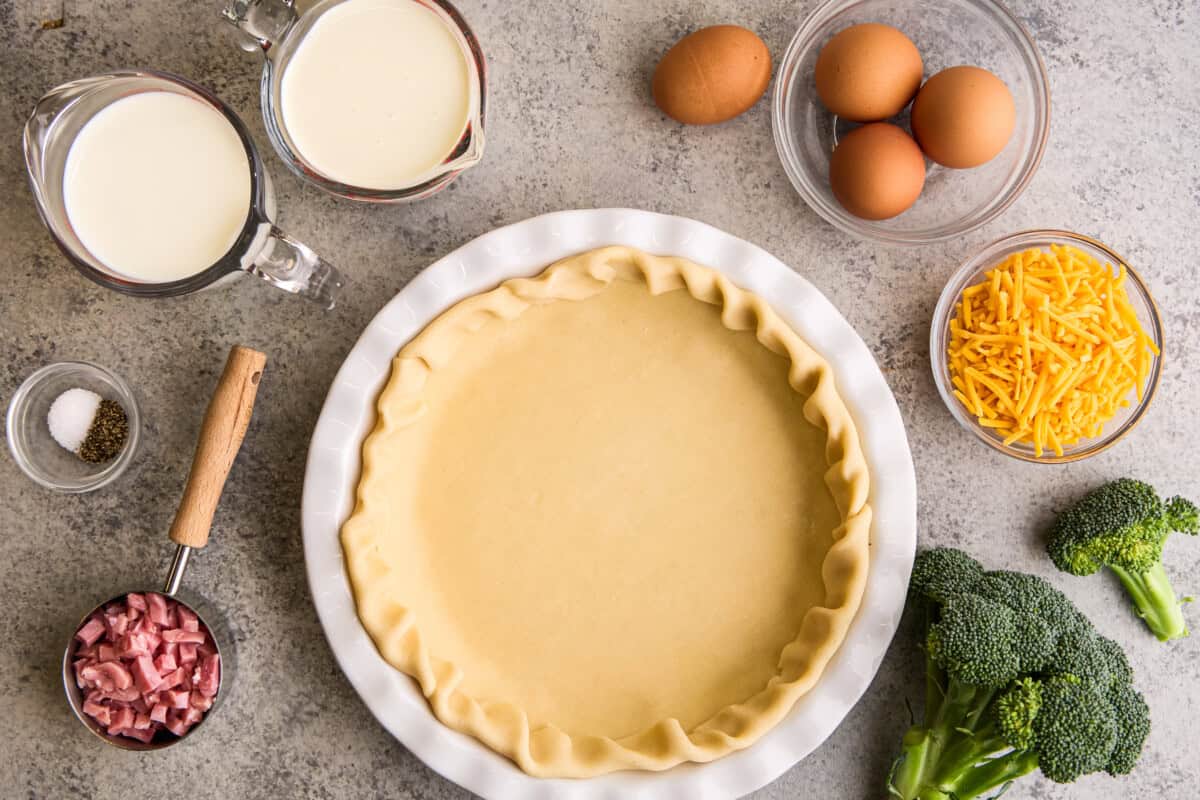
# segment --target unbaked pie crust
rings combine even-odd
[[[832,369],[758,297],[734,286],[720,273],[680,258],[653,256],[628,247],[606,247],[560,261],[535,278],[514,280],[451,307],[399,351],[378,405],[378,424],[365,442],[356,510],[342,528],[342,542],[361,620],[385,659],[417,681],[439,720],[471,735],[537,776],[584,777],[621,769],[661,770],[684,761],[708,761],[749,745],[771,728],[816,682],[843,638],[861,600],[869,564],[869,476],[854,423],[835,386]]]

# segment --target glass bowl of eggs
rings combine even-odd
[[[806,19],[787,48],[776,76],[772,111],[774,138],[784,169],[797,191],[817,214],[846,233],[892,245],[919,245],[953,238],[991,221],[1011,205],[1029,183],[1041,160],[1048,137],[1050,105],[1048,78],[1036,46],[1017,18],[994,0],[827,0]]]
[[[931,363],[937,390],[954,418],[984,444],[1013,458],[1036,463],[1069,463],[1098,454],[1124,438],[1142,419],[1157,391],[1162,371],[1163,327],[1155,301],[1139,274],[1106,245],[1081,234],[1058,230],[1033,230],[1012,234],[990,244],[965,261],[947,283],[934,312],[930,336]]]

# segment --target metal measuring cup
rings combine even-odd
[[[206,412],[187,484],[168,537],[178,545],[162,592],[197,614],[203,628],[207,629],[220,658],[221,673],[216,696],[202,719],[181,737],[162,730],[148,743],[122,736],[109,735],[104,727],[82,710],[84,699],[74,674],[73,657],[78,645],[75,634],[87,619],[109,603],[123,599],[127,592],[110,598],[92,608],[72,630],[63,658],[63,684],[71,709],[88,730],[107,743],[121,749],[141,751],[163,749],[189,736],[209,719],[227,696],[235,666],[234,644],[224,619],[206,600],[195,594],[181,591],[180,586],[192,551],[205,546],[223,487],[249,424],[266,357],[263,353],[236,345],[231,351],[224,370]]]

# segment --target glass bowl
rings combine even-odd
[[[934,312],[930,337],[930,352],[933,375],[940,395],[953,416],[965,428],[990,447],[1015,458],[1036,463],[1065,463],[1078,461],[1103,451],[1125,437],[1142,418],[1156,393],[1161,375],[1163,343],[1163,329],[1158,309],[1144,281],[1121,257],[1103,244],[1086,236],[1061,230],[1032,230],[1011,235],[994,242],[967,260],[953,275],[943,291]],[[1012,253],[1032,248],[1047,249],[1051,244],[1068,245],[1079,249],[1117,270],[1124,265],[1127,276],[1125,286],[1129,299],[1141,325],[1159,350],[1160,355],[1152,355],[1141,400],[1121,409],[1106,423],[1100,436],[1064,446],[1062,457],[1050,450],[1037,457],[1032,445],[1020,441],[1004,446],[1003,438],[991,429],[981,426],[975,417],[953,394],[947,351],[950,340],[950,323],[955,314],[955,307],[964,289],[981,281],[985,272]]]
[[[84,362],[59,362],[42,367],[29,376],[16,391],[9,404],[6,421],[6,433],[9,448],[15,461],[25,474],[40,485],[60,492],[73,493],[89,492],[111,483],[128,467],[136,452],[140,437],[140,415],[136,400],[128,384],[118,376],[100,366]],[[78,387],[92,391],[121,405],[128,419],[128,434],[124,447],[115,458],[97,465],[84,461],[64,448],[51,436],[46,417],[52,404],[65,390]]]
[[[993,220],[1017,198],[1030,181],[1041,160],[1048,136],[1050,107],[1048,77],[1034,42],[1016,18],[999,3],[992,0],[829,0],[815,9],[801,26],[783,56],[774,85],[772,115],[774,136],[781,163],[796,190],[816,213],[835,226],[853,235],[893,245],[919,245],[955,237]],[[1016,107],[1016,127],[1005,149],[985,165],[965,170],[945,168],[928,160],[925,186],[915,205],[894,218],[872,222],[849,214],[835,198],[829,184],[829,158],[840,137],[856,126],[829,113],[817,98],[813,75],[817,58],[826,41],[846,27],[865,22],[880,22],[901,29],[916,45],[922,56],[926,78],[955,65],[974,65],[988,69],[1001,78],[1012,92]],[[908,130],[908,110],[892,121]]]

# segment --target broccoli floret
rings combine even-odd
[[[1041,578],[1029,574],[1002,570],[987,572],[975,589],[979,594],[1005,604],[1016,610],[1037,616],[1061,631],[1080,630],[1092,631],[1092,625],[1067,596]]]
[[[1023,678],[1014,682],[1011,688],[995,701],[993,711],[998,729],[1005,742],[1015,749],[1024,750],[1031,748],[1034,742],[1033,723],[1042,706],[1042,683],[1032,678]]]
[[[1111,775],[1116,776],[1130,773],[1135,766],[1150,728],[1150,720],[1149,709],[1143,696],[1130,685],[1126,684],[1117,687],[1110,693],[1109,700],[1112,705],[1117,724],[1117,741],[1105,770]]]
[[[1100,486],[1062,513],[1053,524],[1048,540],[1048,554],[1060,570],[1076,575],[1089,575],[1104,567],[1111,569],[1124,585],[1138,613],[1157,637],[1164,641],[1183,637],[1188,634],[1180,603],[1165,571],[1162,561],[1165,540],[1173,532],[1195,535],[1200,532],[1200,513],[1191,501],[1176,497],[1164,503],[1150,485],[1134,479],[1125,478]]]
[[[1045,681],[1042,688],[1042,706],[1033,724],[1034,741],[1039,757],[1040,770],[1050,779],[1059,783],[1071,783],[1083,775],[1104,770],[1108,764],[1117,740],[1117,719],[1112,705],[1103,692],[1093,685],[1071,675],[1057,675]]]
[[[910,596],[924,617],[927,691],[925,718],[905,734],[902,754],[892,769],[888,789],[891,796],[905,800],[969,800],[991,794],[1038,768],[1051,780],[1068,783],[1085,774],[1106,771],[1113,775],[1126,774],[1137,762],[1150,725],[1144,699],[1131,687],[1132,671],[1120,646],[1100,635],[1066,597],[1038,577],[1009,572],[984,573],[977,561],[956,550],[940,548],[918,554]]]
[[[1132,670],[1124,653],[1119,644],[1112,640],[1091,632],[1071,632],[1061,638],[1054,661],[1044,670],[1049,674],[1067,674],[1077,676],[1099,687],[1105,692],[1113,688],[1130,683],[1132,679]]]
[[[945,602],[951,595],[974,592],[976,584],[984,577],[984,569],[978,561],[960,550],[940,546],[925,551],[915,560],[910,581],[910,596],[923,597],[938,603]]]
[[[951,596],[941,608],[941,619],[930,627],[927,637],[927,655],[955,681],[996,690],[1005,686],[1019,675],[1021,668],[1018,652],[1014,646],[1018,633],[1015,612],[1006,606],[976,595]]]

